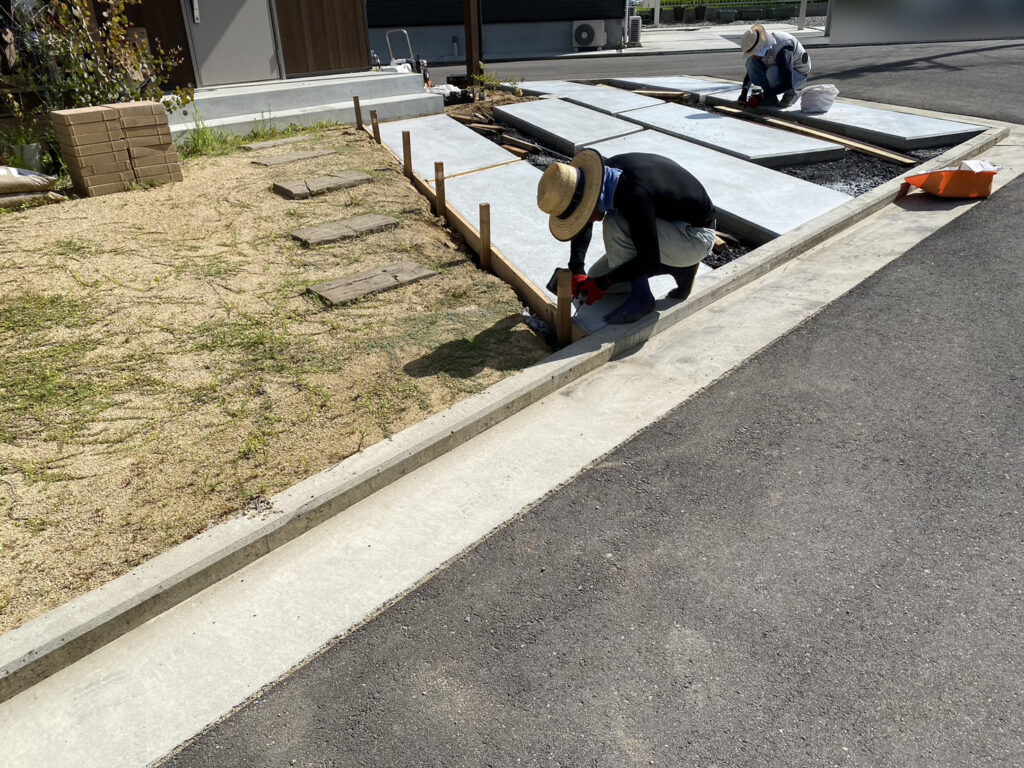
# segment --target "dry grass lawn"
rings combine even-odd
[[[315,148],[336,148],[340,154],[274,168],[255,166],[252,152],[187,161],[183,183],[0,215],[0,631],[5,631],[123,573],[240,510],[545,357],[550,349],[523,322],[520,302],[502,281],[479,270],[401,174],[398,163],[364,134],[343,127],[307,134],[307,141],[261,152],[277,155]],[[426,281],[340,307],[326,308],[305,287],[401,260],[415,261],[440,273]],[[401,220],[399,228],[346,242],[306,250],[288,236],[296,228],[366,213],[381,213]],[[271,182],[320,176],[343,170],[364,170],[375,180],[370,184],[304,201],[289,201],[270,192]]]

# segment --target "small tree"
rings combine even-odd
[[[28,8],[23,5],[15,8],[14,19],[22,39],[22,50],[15,70],[16,90],[0,94],[6,106],[19,120],[22,134],[30,134],[42,141],[52,141],[47,113],[56,110],[135,100],[163,100],[166,96],[161,86],[172,69],[180,63],[180,49],[163,50],[157,42],[151,50],[129,33],[129,23],[125,10],[128,6],[141,4],[142,0],[109,0],[103,3],[99,19],[94,18],[89,0],[53,0]],[[165,100],[169,110],[180,108],[192,100],[192,90],[177,88]]]

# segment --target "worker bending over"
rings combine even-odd
[[[629,153],[603,159],[598,152],[587,148],[576,155],[570,164],[554,163],[546,169],[538,184],[538,207],[550,216],[549,229],[556,240],[571,241],[569,267],[573,275],[573,296],[592,304],[616,284],[628,285],[629,295],[625,302],[604,316],[612,324],[632,323],[654,310],[655,301],[649,286],[649,276],[671,274],[678,285],[668,297],[683,300],[689,295],[700,261],[711,253],[715,240],[716,210],[699,180],[670,159],[651,154]],[[595,221],[603,221],[605,253],[586,274],[583,268]]]
[[[746,74],[738,102],[754,109],[759,105],[789,107],[797,98],[797,89],[802,88],[811,69],[810,58],[799,40],[787,33],[777,31],[768,33],[762,25],[756,24],[745,32],[741,39],[741,48],[745,58]],[[747,98],[751,85],[760,87],[761,91]]]

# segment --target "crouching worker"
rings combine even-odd
[[[650,276],[666,274],[674,276],[677,286],[668,296],[681,301],[689,295],[701,260],[711,253],[715,240],[716,211],[700,181],[676,163],[658,155],[639,153],[622,154],[604,160],[598,152],[588,149],[577,154],[570,164],[554,163],[545,170],[538,185],[538,207],[550,216],[549,230],[558,241],[571,241],[569,267],[573,275],[573,296],[593,305],[614,285],[628,286],[629,295],[625,302],[604,316],[612,324],[632,323],[653,311],[655,303],[648,281]],[[603,220],[605,253],[585,275],[584,266],[594,222]]]
[[[755,109],[758,105],[787,107],[797,99],[797,90],[804,86],[811,68],[810,58],[801,43],[793,36],[783,32],[767,32],[763,26],[758,24],[746,31],[741,38],[741,49],[745,57],[746,75],[742,85],[739,103]],[[748,93],[752,85],[761,88],[760,93],[754,93],[748,100]]]

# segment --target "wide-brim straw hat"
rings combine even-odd
[[[558,241],[569,241],[583,230],[591,218],[600,196],[604,177],[604,163],[599,153],[591,149],[585,149],[578,153],[569,164],[553,163],[545,170],[538,184],[537,195],[538,208],[549,215],[549,230]]]
[[[768,43],[768,39],[767,32],[763,25],[755,24],[745,31],[741,39],[741,49],[745,58],[750,57],[765,47]]]

